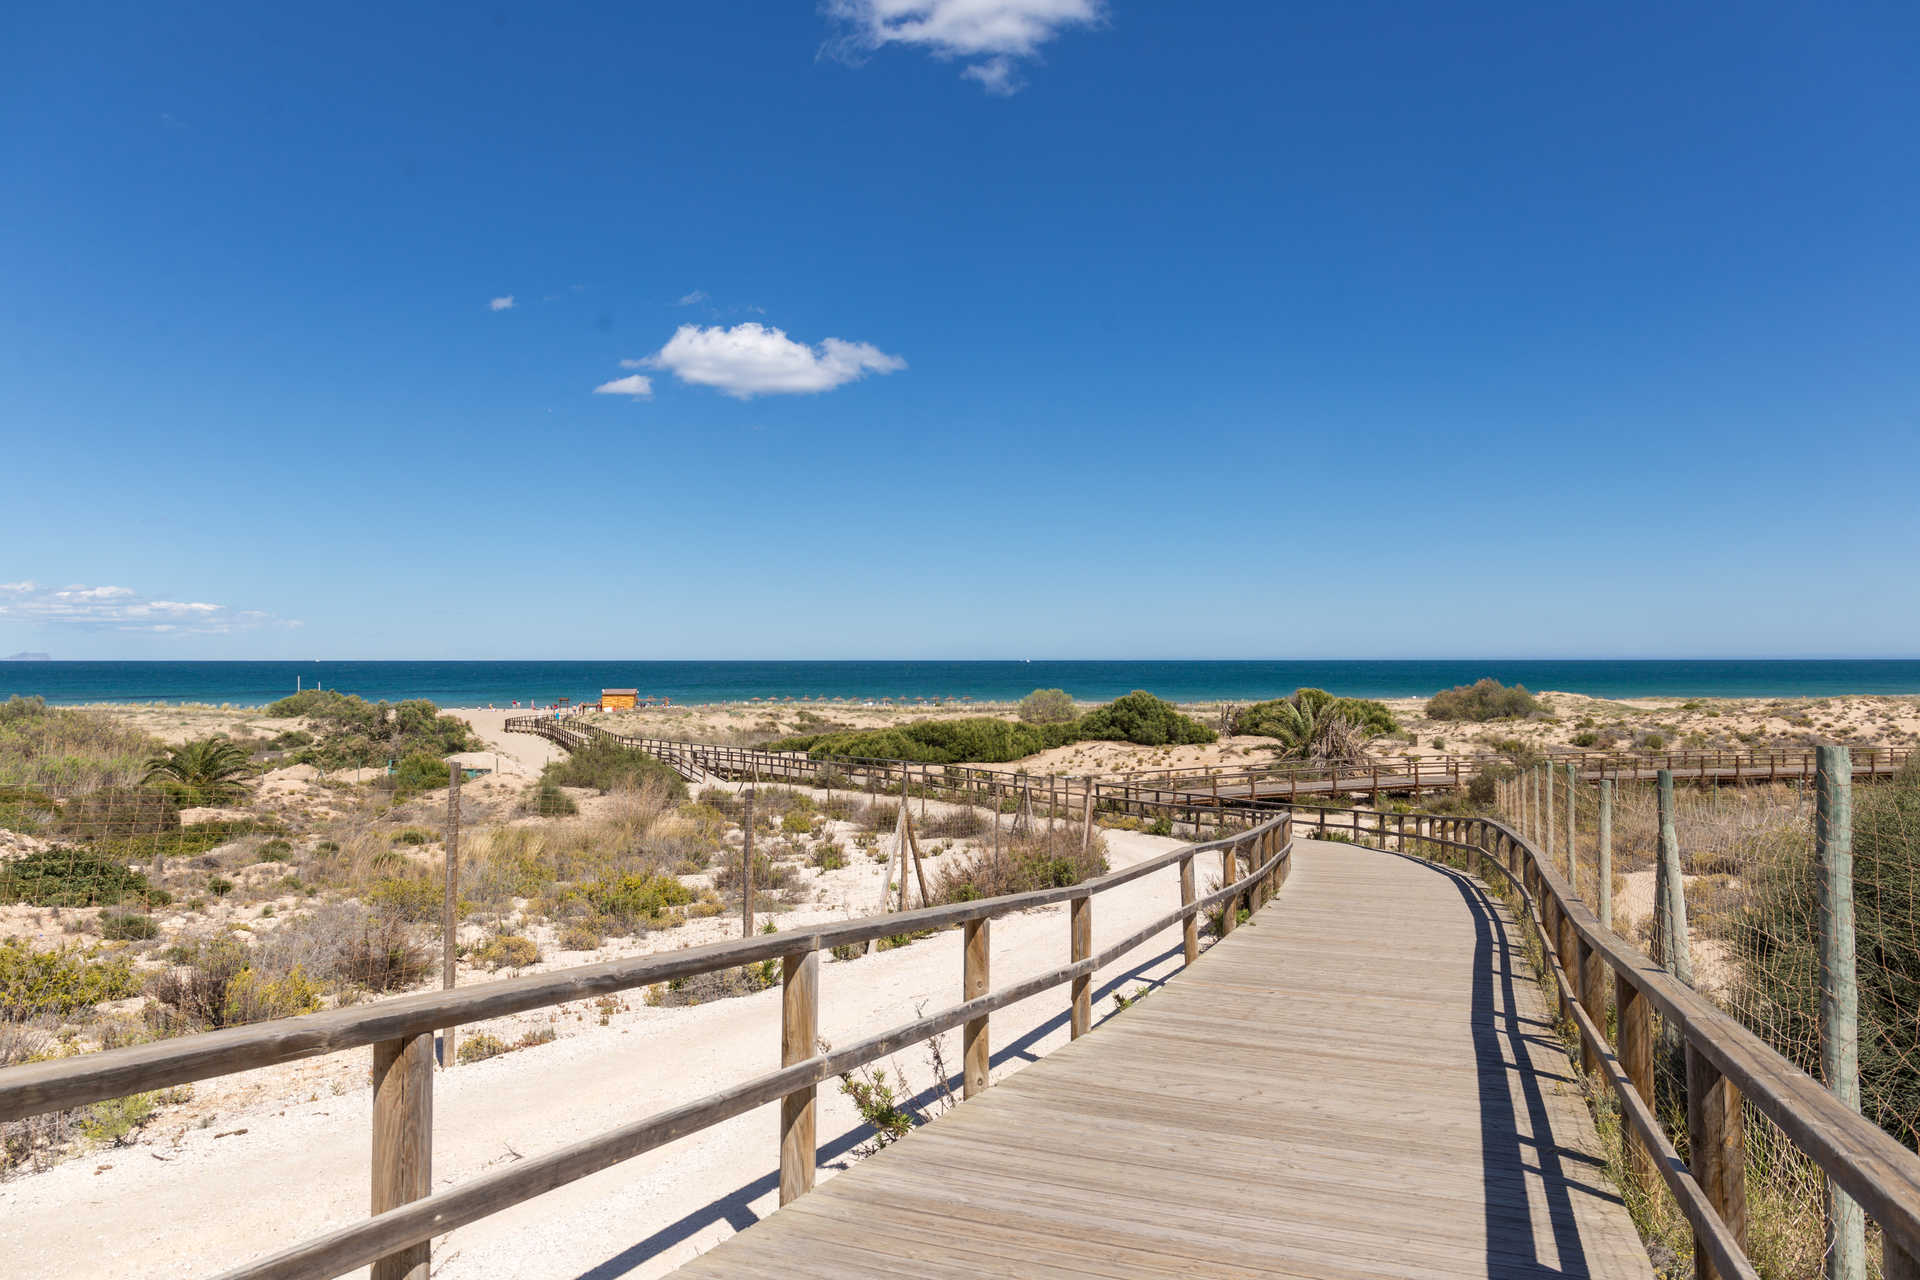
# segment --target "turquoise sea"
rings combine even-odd
[[[592,701],[603,687],[636,688],[644,695],[691,703],[791,697],[1013,700],[1038,687],[1059,687],[1082,699],[1109,699],[1140,687],[1174,701],[1253,700],[1284,695],[1301,686],[1322,687],[1347,696],[1420,696],[1487,676],[1533,689],[1573,691],[1596,696],[1778,697],[1853,694],[1920,694],[1920,660],[1613,660],[1445,659],[1441,660],[1049,661],[310,661],[0,661],[0,697],[35,694],[57,703],[144,701],[262,704],[315,684],[379,700],[422,698],[450,707],[547,705],[559,698]]]

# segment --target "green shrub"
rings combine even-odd
[[[1143,691],[1136,690],[1090,713],[1077,723],[1079,739],[1121,741],[1150,746],[1209,743],[1216,740],[1218,734],[1199,722],[1183,715],[1171,704]]]
[[[1485,722],[1493,720],[1526,718],[1540,712],[1543,708],[1523,686],[1508,687],[1490,678],[1483,678],[1470,686],[1459,686],[1437,693],[1427,702],[1426,715],[1437,720]]]
[[[108,940],[127,941],[149,940],[158,935],[158,923],[149,916],[131,913],[104,913],[98,921],[103,938]]]
[[[179,946],[168,954],[177,964],[151,981],[147,991],[167,1012],[170,1021],[182,1029],[217,1028],[313,1012],[320,1006],[321,989],[299,964],[279,973],[259,968],[245,944],[230,934]]]
[[[487,1033],[470,1033],[460,1038],[456,1055],[459,1063],[464,1065],[485,1060],[508,1052],[508,1046],[499,1038]]]
[[[1013,761],[1074,740],[1072,724],[1036,726],[989,717],[917,721],[882,729],[843,732],[790,738],[770,745],[771,750],[805,751],[814,757],[845,756],[942,764],[970,762],[989,763]]]
[[[598,931],[589,925],[576,922],[566,926],[560,937],[560,945],[563,950],[584,951],[597,950],[602,944],[604,939]]]
[[[445,759],[427,752],[421,751],[407,754],[398,761],[391,776],[396,799],[404,799],[438,789],[444,789],[449,785],[451,768]]]
[[[781,826],[782,831],[787,834],[809,834],[813,829],[813,819],[809,814],[795,810],[787,813],[782,817]]]
[[[403,827],[391,833],[389,839],[392,844],[418,847],[429,843],[437,838],[434,833],[419,827]]]
[[[540,954],[537,944],[530,939],[517,935],[501,935],[490,940],[476,951],[472,957],[474,962],[490,969],[511,968],[523,968],[539,962]]]
[[[207,883],[207,891],[217,898],[223,898],[232,892],[236,886],[232,881],[220,876],[212,876]]]
[[[672,768],[648,753],[603,740],[595,740],[588,745],[573,751],[564,759],[548,763],[541,776],[542,782],[562,786],[589,787],[604,792],[620,789],[638,788],[651,783],[663,789],[675,803],[687,799],[686,784]]]
[[[31,852],[0,865],[0,901],[26,903],[42,906],[111,906],[130,899],[143,901],[151,890],[147,877],[90,849],[70,846],[52,846]]]
[[[82,1135],[91,1142],[102,1145],[117,1145],[154,1117],[157,1093],[147,1092],[103,1101],[86,1107],[80,1114],[78,1123]]]
[[[1599,741],[1599,735],[1593,731],[1582,731],[1573,735],[1570,740],[1571,745],[1583,748],[1594,747]]]
[[[23,1021],[45,1014],[69,1017],[104,1001],[124,999],[140,989],[132,974],[130,960],[124,956],[99,958],[96,949],[72,947],[41,950],[20,938],[0,939],[0,1020]]]
[[[268,706],[266,715],[278,718],[305,717],[315,723],[319,741],[296,752],[293,759],[328,769],[371,766],[421,753],[440,762],[453,753],[483,749],[466,724],[455,717],[440,715],[432,702],[414,699],[395,704],[367,702],[361,698],[332,691],[307,690]],[[442,763],[440,781],[443,786],[447,777]]]
[[[815,848],[811,856],[812,864],[821,871],[832,871],[841,869],[848,865],[844,849],[836,842],[828,842]]]
[[[1076,708],[1073,698],[1060,688],[1047,689],[1036,689],[1024,697],[1018,705],[1018,714],[1021,720],[1034,724],[1052,724],[1072,722],[1076,717]]]
[[[284,839],[276,838],[267,841],[260,846],[255,855],[260,862],[283,862],[288,860],[292,851],[292,844]]]
[[[1015,841],[997,858],[985,851],[964,859],[944,859],[933,893],[938,902],[960,902],[1075,884],[1108,871],[1103,841],[1096,839],[1094,848],[1083,852],[1077,839],[1069,840],[1050,850],[1044,840]]]
[[[387,876],[375,881],[366,894],[368,906],[401,920],[423,922],[438,920],[443,913],[445,893],[444,885],[419,876]]]
[[[660,919],[671,908],[692,903],[695,892],[673,876],[654,873],[629,873],[623,875],[604,878],[582,887],[580,894],[595,910],[629,927]]]
[[[577,803],[556,783],[548,780],[538,783],[534,789],[528,805],[532,812],[542,817],[574,816],[578,811]]]

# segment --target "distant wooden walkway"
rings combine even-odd
[[[685,1276],[836,1277],[1102,1276],[1475,1277],[1585,1276],[1651,1278],[1647,1255],[1600,1164],[1591,1122],[1508,913],[1467,878],[1416,860],[1363,848],[1296,839],[1293,874],[1273,904],[1140,1005],[1007,1079],[910,1138],[839,1175],[680,1270]]]

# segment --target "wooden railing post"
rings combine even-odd
[[[990,983],[989,921],[983,918],[963,922],[963,999],[969,1001],[988,994]],[[965,1022],[963,1037],[963,1098],[972,1098],[988,1087],[990,1071],[989,1017],[984,1015]]]
[[[1736,1086],[1689,1041],[1685,1049],[1690,1160],[1693,1175],[1743,1254],[1748,1245],[1748,1216],[1745,1183],[1746,1153],[1741,1096]],[[1698,1280],[1723,1280],[1703,1245],[1696,1239],[1694,1272]]]
[[[1603,779],[1597,785],[1598,813],[1597,817],[1596,896],[1598,917],[1602,926],[1611,929],[1613,921],[1612,900],[1612,781]]]
[[[1606,1022],[1606,999],[1604,962],[1600,954],[1582,938],[1577,938],[1576,945],[1578,964],[1578,984],[1582,1006],[1597,1027],[1604,1029]],[[1597,1074],[1602,1070],[1601,1047],[1582,1036],[1582,1067],[1587,1074]]]
[[[1651,1110],[1655,1105],[1650,1007],[1646,999],[1624,974],[1616,971],[1614,978],[1614,996],[1616,1019],[1616,1054],[1626,1075],[1641,1098]],[[1627,1142],[1631,1175],[1637,1178],[1643,1191],[1653,1189],[1658,1174],[1651,1155],[1631,1131],[1623,1126]]]
[[[1238,895],[1229,895],[1222,904],[1220,936],[1223,940],[1237,927]],[[1221,850],[1222,888],[1229,886],[1237,879],[1237,846],[1229,846]]]
[[[816,1156],[816,1085],[809,1085],[782,1097],[781,1107],[779,1204],[785,1205],[814,1188]],[[804,1061],[816,1053],[819,955],[815,949],[802,955],[788,955],[783,958],[783,1010],[781,1060],[783,1068]]]
[[[433,1035],[425,1033],[373,1045],[372,1102],[371,1211],[376,1215],[426,1196],[431,1193]],[[423,1241],[379,1259],[372,1267],[373,1280],[428,1280],[431,1241]]]
[[[1070,961],[1076,963],[1092,957],[1091,895],[1070,899]],[[1092,973],[1075,976],[1071,983],[1070,1039],[1078,1039],[1091,1029],[1091,995]]]
[[[1198,930],[1198,912],[1186,916],[1183,922],[1183,944],[1184,964],[1192,965],[1199,955]],[[1192,907],[1196,899],[1195,878],[1192,855],[1180,859],[1179,866],[1181,900],[1183,907]]]

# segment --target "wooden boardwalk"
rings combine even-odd
[[[684,1276],[957,1277],[967,1276],[1652,1277],[1647,1255],[1599,1162],[1591,1122],[1507,912],[1464,877],[1391,853],[1297,839],[1293,874],[1275,902],[1158,992],[902,1142],[844,1172],[682,1269]]]

